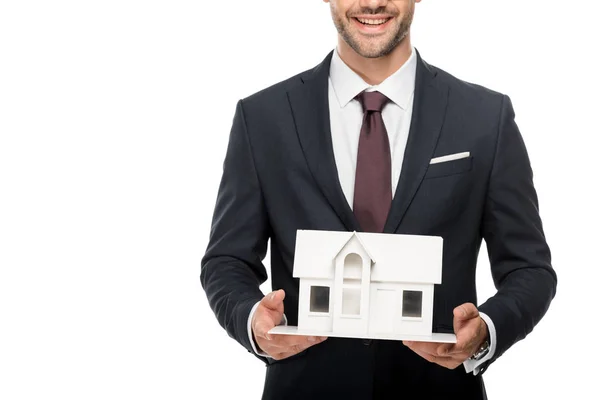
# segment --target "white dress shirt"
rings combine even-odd
[[[353,208],[354,186],[359,138],[363,117],[363,111],[360,102],[354,98],[363,91],[378,91],[391,100],[382,108],[382,117],[389,137],[392,171],[391,177],[392,195],[394,195],[400,175],[409,132],[413,106],[417,63],[416,50],[412,49],[411,55],[404,65],[378,85],[369,85],[341,59],[336,47],[331,61],[328,88],[330,120],[333,150],[340,183],[348,204]],[[467,360],[463,364],[467,372],[479,373],[479,366],[492,357],[495,351],[496,339],[495,326],[487,315],[480,313],[488,328],[490,340],[490,352],[479,361]],[[258,305],[258,302],[251,311],[248,321],[248,332],[254,352],[262,356],[268,356],[257,351],[252,335],[250,322]]]

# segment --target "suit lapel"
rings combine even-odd
[[[331,135],[328,94],[328,85],[329,69],[333,52],[332,50],[322,63],[301,77],[302,83],[289,90],[288,95],[300,143],[309,168],[320,189],[332,207],[348,231],[359,231],[360,227],[342,191],[334,156]]]
[[[413,111],[407,144],[403,161],[401,173],[392,204],[384,229],[384,233],[394,233],[403,218],[423,179],[435,149],[445,117],[448,92],[447,87],[440,83],[436,77],[437,73],[421,59],[420,55],[417,53],[418,60],[417,65]]]

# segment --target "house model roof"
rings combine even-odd
[[[371,281],[419,283],[430,283],[437,284],[441,283],[442,271],[443,238],[435,236],[388,234],[355,232],[343,232],[304,230],[297,231],[293,276],[297,278],[334,279],[335,258],[349,241],[356,236],[360,243],[371,259],[372,263]]]

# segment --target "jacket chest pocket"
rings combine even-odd
[[[459,159],[430,165],[412,202],[407,215],[407,222],[413,217],[416,224],[428,232],[437,232],[443,227],[451,226],[457,223],[471,207],[473,199],[478,198],[479,176],[473,166],[473,160],[471,156],[463,159]]]
[[[473,162],[473,156],[469,156],[464,158],[432,164],[429,165],[426,173],[424,179],[438,178],[458,174],[465,173],[471,171]]]

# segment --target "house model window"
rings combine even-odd
[[[330,301],[330,288],[323,286],[312,286],[310,290],[310,312],[325,313],[329,313]]]
[[[402,307],[402,316],[412,318],[422,318],[422,306],[423,292],[421,291],[403,290]]]
[[[355,316],[360,315],[361,303],[361,283],[363,264],[363,260],[359,254],[351,253],[345,257],[344,262],[342,296],[342,314],[346,315]]]

